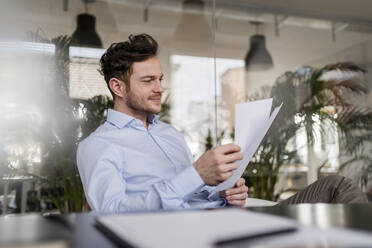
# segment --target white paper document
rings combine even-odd
[[[114,240],[137,247],[165,248],[169,247],[186,248],[201,248],[216,247],[214,242],[238,239],[241,241],[233,247],[322,247],[371,247],[372,241],[371,232],[336,228],[319,228],[300,225],[294,220],[272,215],[248,211],[248,210],[229,208],[231,209],[185,211],[129,214],[98,216],[96,220],[99,227],[110,237],[114,236]],[[262,238],[251,238],[257,236]],[[247,239],[242,240],[243,236]]]
[[[238,167],[230,178],[217,186],[211,195],[213,195],[223,190],[233,187],[236,182],[243,174],[243,173],[270,127],[281,108],[282,104],[274,109],[270,116],[272,105],[272,98],[262,100],[244,103],[235,105],[235,144],[241,147],[241,151],[243,155],[243,160],[237,161]]]
[[[222,240],[231,239],[264,234],[289,230],[295,231],[298,225],[295,221],[280,217],[251,212],[246,210],[236,209],[220,209],[208,211],[206,210],[151,213],[130,214],[103,216],[97,218],[98,225],[107,232],[124,242],[126,242],[135,247],[140,247],[163,248],[172,247],[183,248],[181,247],[204,248],[213,247],[214,242]]]

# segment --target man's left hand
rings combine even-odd
[[[220,192],[220,196],[225,198],[227,201],[228,205],[239,206],[244,206],[247,198],[248,198],[248,188],[249,187],[245,186],[245,182],[244,178],[240,178],[236,183],[234,187]]]

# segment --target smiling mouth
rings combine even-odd
[[[161,104],[161,100],[159,99],[150,99],[150,101],[157,105],[160,105]]]
[[[159,101],[160,103],[161,99],[161,96],[158,96],[154,97],[150,97],[149,100],[153,101],[157,101],[158,102]]]

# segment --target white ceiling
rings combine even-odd
[[[217,6],[229,8],[236,8],[243,9],[251,13],[259,13],[263,14],[267,13],[292,16],[293,17],[301,17],[334,22],[335,23],[344,23],[348,24],[347,30],[360,31],[372,32],[372,1],[368,0],[274,0],[216,0]]]
[[[217,6],[227,6],[239,8],[245,8],[248,10],[259,12],[285,14],[297,16],[316,18],[330,20],[363,23],[368,24],[372,24],[372,1],[368,0],[216,0]]]
[[[305,26],[323,28],[330,28],[334,24],[336,28],[340,27],[349,31],[372,32],[372,0],[216,0],[216,10],[218,17],[237,19],[255,20],[263,22],[274,22],[274,15],[284,16],[288,17],[282,24],[286,25]],[[112,2],[130,5],[141,5],[144,9],[148,6],[150,10],[153,9],[166,9],[178,12],[182,11],[182,4],[183,0],[96,0],[99,2]],[[211,12],[213,4],[213,0],[204,0],[206,12]]]

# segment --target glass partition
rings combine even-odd
[[[272,97],[275,105],[285,103],[282,110],[244,174],[252,196],[273,200],[281,200],[296,192],[323,175],[343,174],[357,181],[366,193],[371,186],[372,159],[370,155],[372,122],[370,110],[372,103],[370,91],[372,51],[372,31],[368,25],[371,21],[366,16],[349,13],[341,3],[333,14],[323,12],[327,4],[320,1],[306,7],[309,12],[300,12],[295,8],[270,1],[170,0],[151,0],[147,1],[127,0],[88,1],[68,0],[55,1],[41,0],[3,0],[0,12],[0,115],[1,120],[0,139],[0,160],[1,182],[0,195],[2,214],[24,212],[58,210],[64,212],[89,210],[85,200],[71,199],[62,189],[66,178],[78,178],[70,187],[75,188],[79,199],[84,197],[76,166],[75,156],[77,144],[105,121],[108,108],[113,107],[112,99],[102,75],[98,72],[100,55],[114,42],[126,40],[130,34],[148,33],[158,41],[160,47],[159,56],[164,74],[164,87],[162,120],[169,122],[182,133],[195,159],[213,146],[234,142],[235,104]],[[89,24],[92,36],[84,41],[85,36],[78,33],[84,22]],[[32,202],[19,198],[20,184]]]
[[[228,70],[222,75],[230,81],[222,80],[222,91],[219,104],[221,112],[226,111],[227,115],[222,118],[230,124],[226,130],[233,130],[234,124],[233,108],[236,103],[273,97],[275,105],[284,104],[280,113],[245,172],[251,195],[272,200],[281,200],[287,198],[322,176],[333,174],[341,174],[354,179],[366,192],[371,186],[371,159],[370,155],[371,143],[369,139],[371,123],[370,77],[371,37],[370,30],[361,19],[352,11],[346,12],[346,4],[341,3],[336,9],[326,13],[324,6],[331,3],[316,3],[307,5],[308,10],[301,14],[294,7],[284,6],[283,3],[248,1],[244,3],[236,1],[216,1],[216,56],[220,58],[239,59],[244,60],[245,65]],[[312,17],[313,10],[320,14]]]

